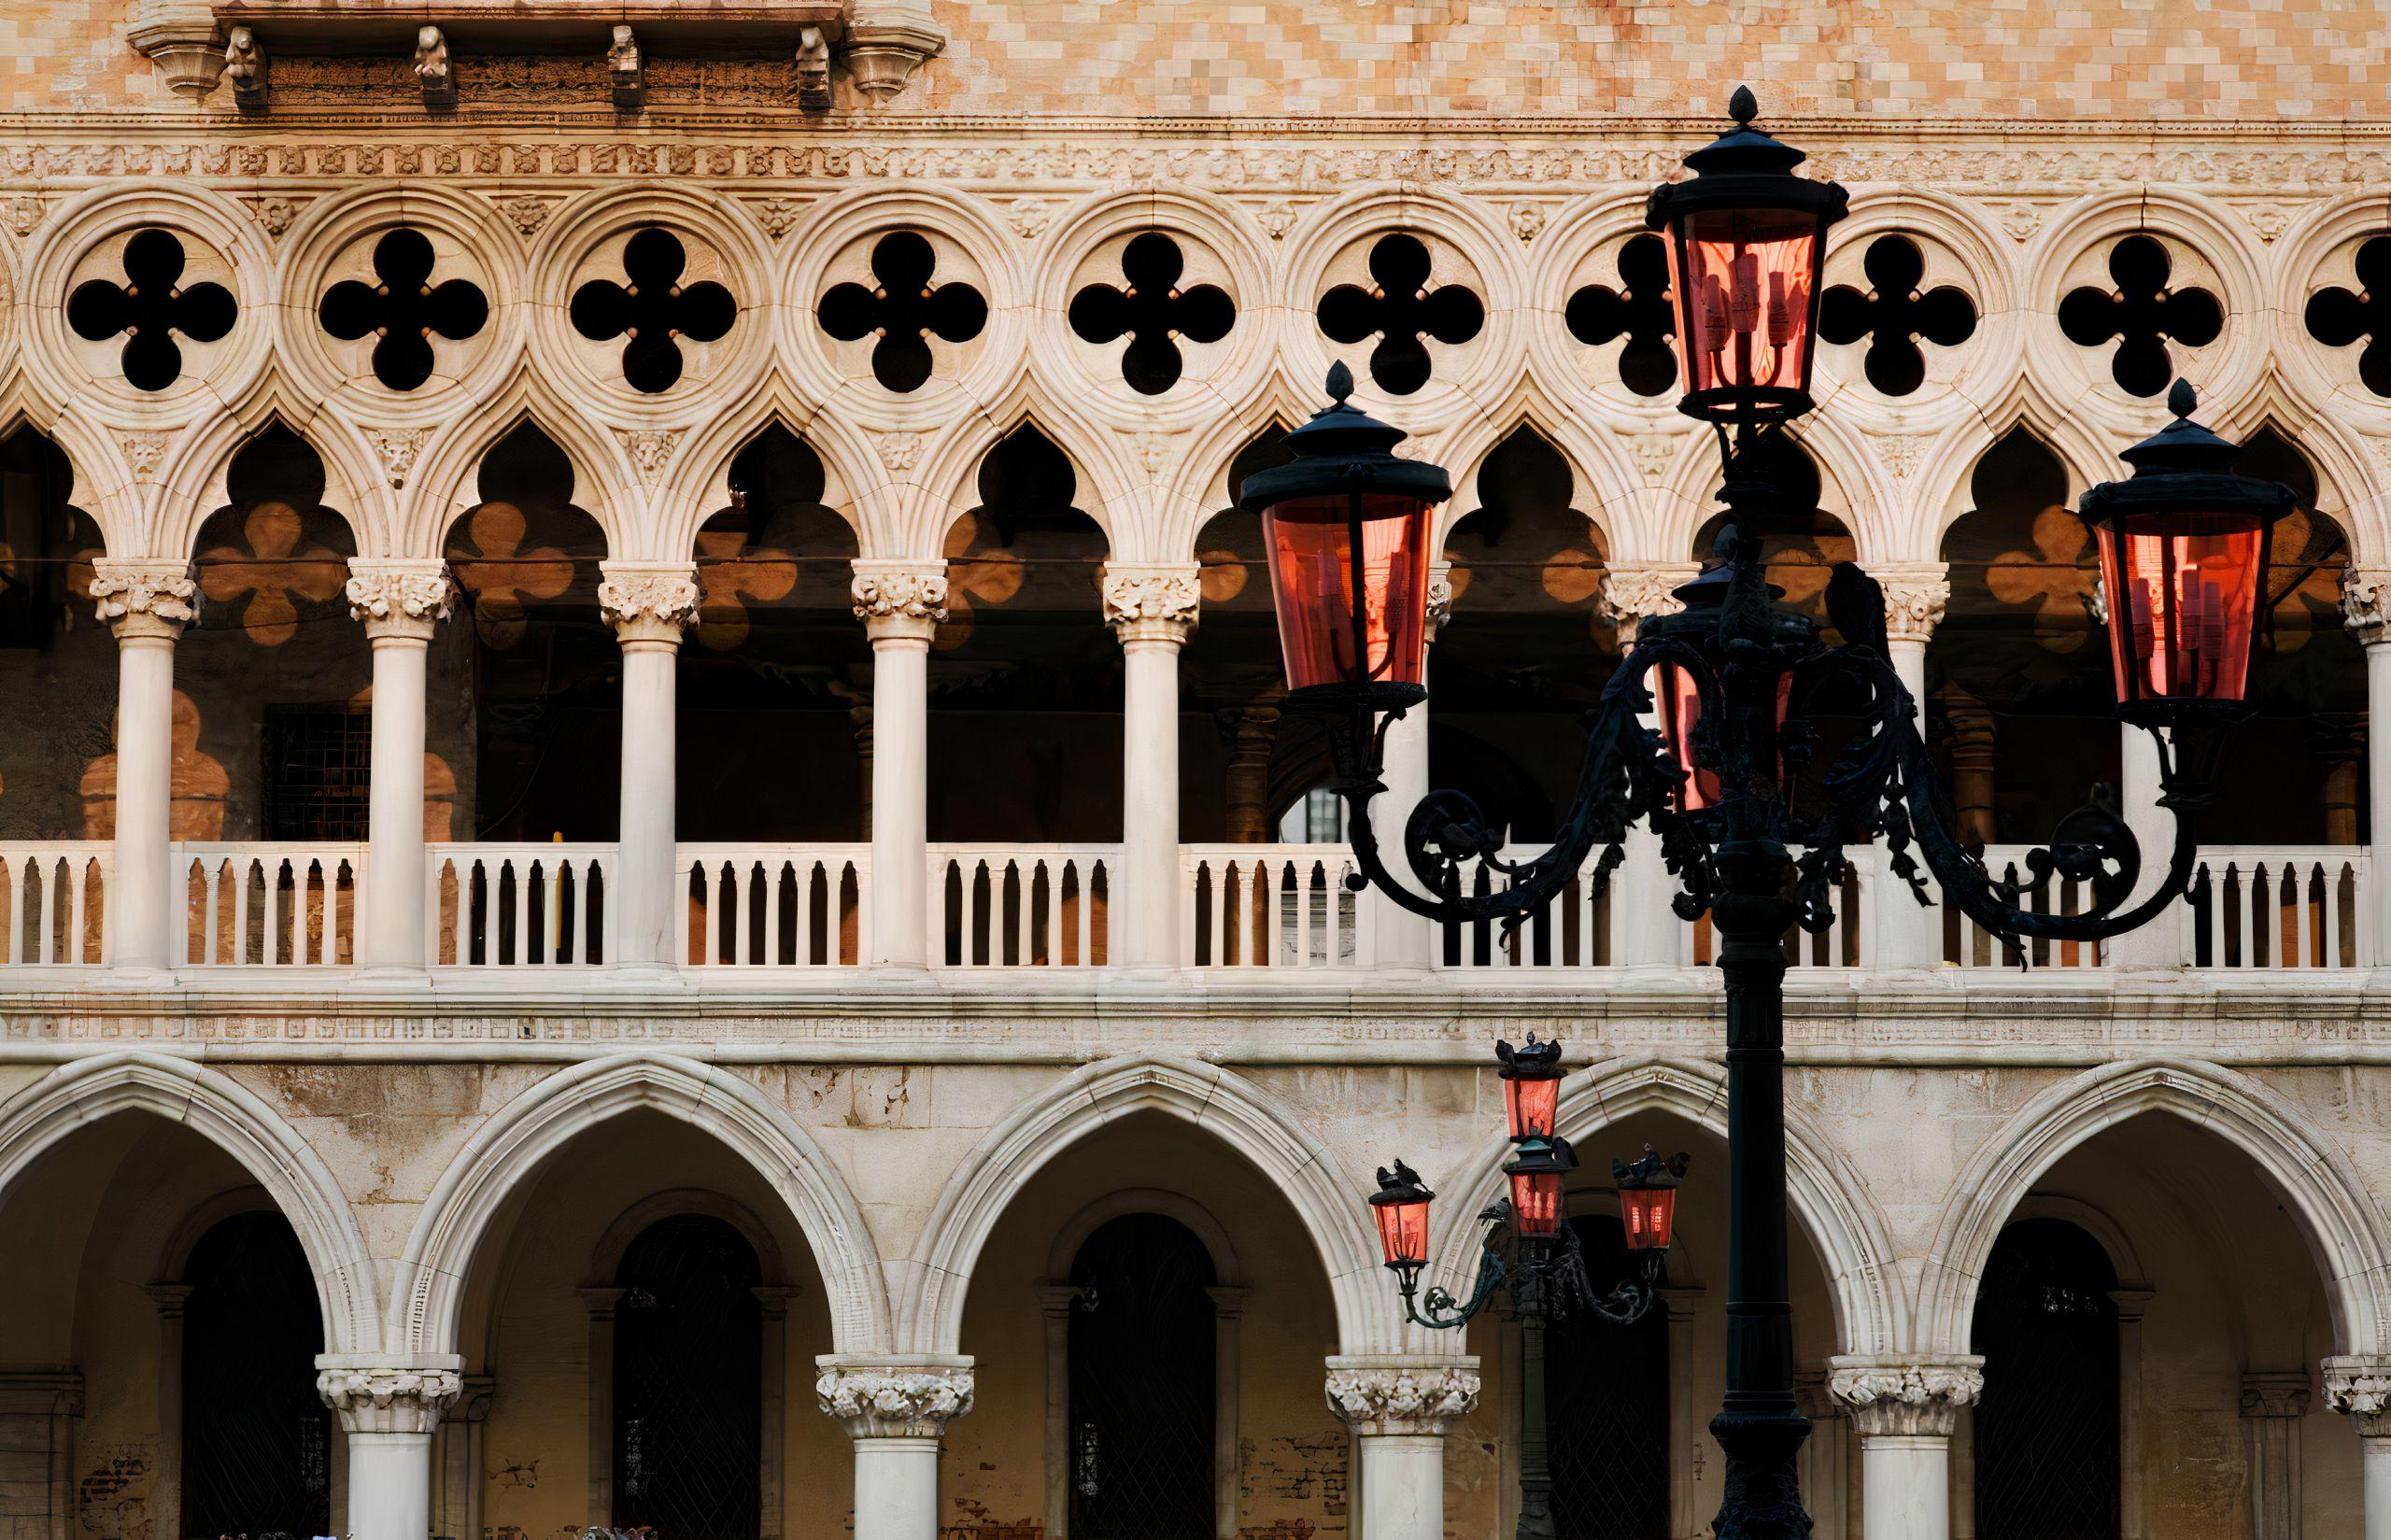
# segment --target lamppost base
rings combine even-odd
[[[1726,1455],[1722,1505],[1712,1528],[1717,1540],[1808,1540],[1814,1526],[1800,1499],[1797,1460],[1800,1446],[1809,1432],[1809,1420],[1795,1410],[1749,1410],[1730,1408],[1714,1417],[1709,1429]]]

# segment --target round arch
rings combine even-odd
[[[1824,1264],[1829,1289],[1835,1301],[1837,1340],[1845,1353],[1883,1352],[1903,1342],[1907,1321],[1889,1228],[1872,1195],[1821,1132],[1797,1108],[1787,1108],[1788,1189],[1791,1209]],[[1727,1132],[1727,1085],[1722,1068],[1705,1063],[1674,1059],[1634,1058],[1609,1061],[1577,1072],[1563,1081],[1557,1120],[1560,1134],[1580,1143],[1612,1123],[1640,1112],[1657,1111],[1677,1116],[1723,1139]],[[1458,1293],[1465,1291],[1476,1253],[1465,1236],[1474,1215],[1503,1194],[1500,1167],[1512,1149],[1507,1138],[1490,1142],[1445,1183],[1449,1200],[1431,1240],[1440,1282]]]
[[[1209,1208],[1191,1196],[1170,1190],[1148,1187],[1119,1190],[1079,1209],[1057,1232],[1050,1247],[1046,1276],[1051,1281],[1068,1279],[1081,1248],[1100,1227],[1113,1220],[1135,1214],[1157,1215],[1176,1221],[1198,1238],[1211,1260],[1217,1284],[1241,1287],[1246,1279],[1243,1265],[1224,1227]]]
[[[252,1175],[294,1229],[314,1273],[328,1353],[366,1354],[382,1347],[373,1264],[348,1202],[322,1158],[261,1098],[219,1071],[191,1061],[134,1051],[80,1059],[58,1068],[0,1105],[0,1194],[5,1194],[43,1155],[80,1128],[119,1113],[144,1113],[190,1128],[225,1151]]]
[[[929,1218],[910,1265],[898,1312],[899,1338],[906,1351],[937,1354],[958,1352],[965,1303],[976,1263],[1010,1196],[1051,1161],[1101,1125],[1139,1111],[1160,1111],[1211,1135],[1253,1166],[1283,1193],[1317,1250],[1334,1301],[1342,1352],[1397,1351],[1403,1338],[1391,1291],[1379,1279],[1379,1259],[1361,1219],[1364,1208],[1341,1180],[1337,1162],[1321,1139],[1256,1086],[1224,1068],[1174,1055],[1145,1054],[1089,1064],[1028,1101],[992,1129],[952,1175]]]
[[[637,1109],[656,1110],[714,1137],[749,1163],[785,1199],[813,1251],[829,1306],[834,1350],[844,1354],[885,1351],[890,1342],[888,1309],[868,1224],[843,1180],[805,1130],[753,1085],[719,1068],[679,1056],[626,1054],[573,1067],[536,1084],[504,1107],[458,1151],[423,1208],[398,1265],[388,1329],[389,1339],[420,1353],[457,1352],[468,1271],[497,1211],[572,1137],[608,1120]]]
[[[2170,1113],[2213,1134],[2250,1159],[2309,1243],[2331,1313],[2338,1353],[2370,1354],[2383,1351],[2391,1257],[2383,1215],[2347,1155],[2314,1139],[2300,1112],[2259,1083],[2223,1067],[2167,1059],[2102,1067],[2051,1088],[2026,1105],[1970,1159],[1951,1186],[1952,1199],[1938,1224],[1920,1287],[1918,1341],[1928,1353],[1964,1353],[1971,1335],[1978,1281],[2002,1229],[2017,1214],[2030,1189],[2060,1158],[2105,1129],[2147,1112]]]

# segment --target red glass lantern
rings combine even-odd
[[[1727,422],[1777,421],[1808,411],[1826,230],[1845,215],[1848,197],[1841,186],[1791,175],[1805,155],[1751,126],[1758,106],[1747,88],[1737,88],[1729,109],[1736,126],[1684,161],[1696,177],[1655,188],[1647,211],[1648,227],[1665,233],[1683,393],[1679,409],[1694,417]]]
[[[1695,733],[1700,718],[1700,698],[1693,676],[1684,669],[1663,664],[1650,675],[1662,740],[1687,777],[1679,796],[1680,811],[1691,812],[1716,805],[1721,797],[1721,782],[1718,770],[1696,763]],[[1781,731],[1789,716],[1792,677],[1789,674],[1779,677],[1776,718]]]
[[[2165,725],[2213,704],[2242,701],[2274,523],[2289,513],[2294,498],[2288,487],[2232,473],[2239,448],[2188,419],[2198,402],[2189,383],[2178,380],[2169,397],[2176,421],[2122,456],[2136,468],[2130,479],[2093,487],[2081,499],[2081,515],[2097,534],[2109,614],[2112,657],[2120,714],[2129,720]]]
[[[1346,403],[1354,381],[1340,362],[1327,379],[1332,403],[1285,438],[1290,462],[1252,473],[1240,487],[1239,507],[1261,515],[1292,704],[1364,705],[1385,711],[1424,700],[1424,657],[1433,509],[1450,496],[1450,479],[1441,466],[1396,458],[1392,449],[1408,436]]]
[[[1577,1164],[1566,1141],[1532,1136],[1519,1142],[1519,1155],[1503,1168],[1509,1185],[1513,1224],[1518,1234],[1532,1237],[1549,1237],[1558,1235],[1565,1214],[1563,1187],[1567,1176]]]
[[[1642,1158],[1632,1164],[1612,1162],[1626,1248],[1632,1252],[1664,1254],[1673,1243],[1675,1212],[1678,1187],[1691,1160],[1684,1151],[1664,1160],[1652,1146],[1647,1145]]]
[[[1422,1184],[1415,1172],[1398,1159],[1391,1169],[1379,1169],[1379,1191],[1369,1200],[1380,1237],[1384,1265],[1402,1273],[1415,1273],[1427,1263],[1430,1204],[1435,1194]]]
[[[1504,1090],[1508,1135],[1515,1142],[1534,1137],[1549,1138],[1555,1133],[1558,1101],[1563,1073],[1559,1066],[1562,1047],[1558,1041],[1539,1042],[1532,1032],[1523,1047],[1515,1049],[1507,1041],[1498,1040],[1495,1047]]]

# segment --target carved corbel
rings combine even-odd
[[[631,26],[618,23],[613,27],[613,40],[607,54],[608,71],[615,108],[618,113],[632,114],[644,111],[645,85],[644,56]]]
[[[262,48],[248,26],[235,26],[231,29],[223,58],[223,76],[232,85],[235,106],[243,112],[261,113],[267,110],[269,87],[268,61]]]
[[[853,85],[876,106],[902,91],[921,65],[942,51],[947,39],[944,32],[929,21],[854,20],[846,27],[840,53]]]
[[[832,105],[829,73],[830,51],[828,37],[820,27],[808,25],[800,30],[797,56],[799,103],[803,111],[828,111]]]
[[[206,4],[192,0],[138,0],[124,38],[128,44],[150,60],[162,82],[176,94],[196,103],[213,93],[226,66],[226,41]]]
[[[440,28],[425,24],[418,30],[413,67],[420,84],[424,105],[427,110],[441,111],[453,110],[458,104],[458,94],[446,40]]]

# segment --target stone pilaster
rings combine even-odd
[[[1357,1363],[1332,1360],[1323,1388],[1330,1411],[1364,1435],[1442,1435],[1449,1421],[1467,1416],[1475,1409],[1481,1387],[1476,1361],[1423,1360],[1417,1363]]]
[[[814,1385],[819,1410],[842,1422],[852,1437],[939,1438],[952,1421],[969,1413],[975,1406],[976,1376],[971,1367],[948,1365],[907,1365],[864,1366],[824,1366]]]
[[[1984,1387],[1983,1358],[1972,1355],[1946,1359],[1917,1359],[1885,1355],[1850,1355],[1829,1359],[1828,1389],[1848,1410],[1855,1426],[1864,1436],[1950,1436],[1959,1408],[1976,1403]]]

